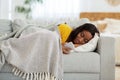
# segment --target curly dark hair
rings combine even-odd
[[[96,26],[91,23],[86,23],[82,25],[74,29],[73,29],[68,38],[67,41],[68,42],[72,41],[72,43],[78,34],[79,33],[85,30],[88,31],[92,34],[92,37],[94,37],[95,33],[98,33],[98,36],[100,34],[98,28],[97,30]]]

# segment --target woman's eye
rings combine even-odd
[[[88,41],[89,40],[85,39],[84,42],[87,43]]]
[[[85,34],[81,33],[81,37],[84,37],[84,35]]]

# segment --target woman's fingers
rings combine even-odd
[[[63,49],[63,53],[66,54],[70,53],[71,48],[65,47]]]
[[[66,43],[62,44],[62,50],[64,54],[66,54],[70,53],[70,50],[73,50],[71,48],[64,46],[65,44]]]

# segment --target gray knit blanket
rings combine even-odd
[[[0,55],[1,61],[0,66],[1,68],[3,64],[1,63],[4,63],[4,59],[5,60],[14,67],[13,69],[13,73],[18,76],[21,77],[26,80],[61,80],[63,79],[63,75],[62,58],[62,52],[61,47],[60,40],[59,36],[56,31],[52,31],[29,25],[29,26],[21,28],[21,29],[15,31],[10,35],[6,37],[2,38],[1,46],[0,47],[1,51]],[[14,36],[11,38],[9,37]]]

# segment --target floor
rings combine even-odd
[[[120,66],[116,66],[116,67],[115,71],[116,69],[115,74],[115,80],[120,80]]]

